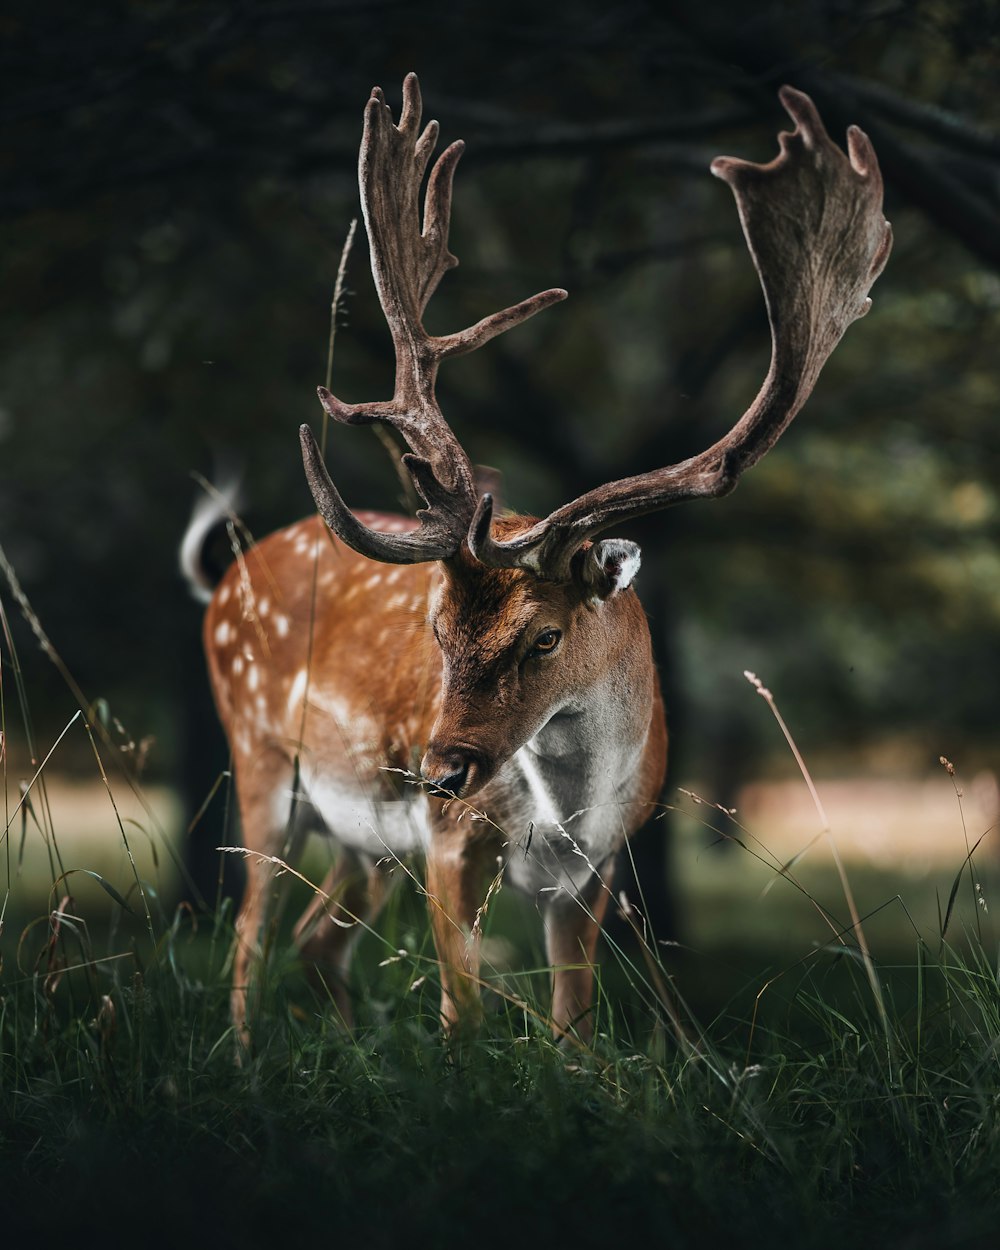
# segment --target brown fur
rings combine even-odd
[[[354,786],[377,799],[400,795],[400,779],[384,767],[422,771],[425,776],[440,775],[439,760],[458,745],[476,754],[461,804],[430,799],[431,836],[425,865],[433,931],[441,967],[443,1019],[449,1028],[474,1024],[480,1011],[475,920],[503,843],[494,826],[467,820],[467,800],[503,821],[512,799],[507,782],[493,782],[513,750],[546,722],[553,699],[581,695],[610,671],[622,671],[624,717],[642,727],[645,743],[632,796],[613,815],[627,837],[646,817],[662,783],[667,738],[644,614],[631,588],[593,609],[579,584],[546,582],[522,570],[485,569],[466,552],[445,563],[391,566],[374,563],[347,549],[315,517],[267,538],[225,576],[205,616],[205,643],[217,706],[231,745],[246,847],[263,855],[294,854],[276,797],[290,790],[296,756],[339,784]],[[344,1018],[351,1018],[344,980],[353,931],[329,922],[326,912],[342,920],[374,914],[382,891],[381,873],[347,850],[325,884],[332,901],[312,903],[295,932],[303,955],[326,981]],[[553,1026],[560,1035],[573,1027],[586,1037],[595,944],[607,891],[596,890],[587,904],[551,909],[548,939],[554,973]],[[233,1015],[242,1039],[248,1039],[247,990],[271,891],[272,867],[250,855],[234,973]],[[562,630],[561,654],[532,660],[526,654],[540,632]],[[404,527],[404,520],[366,513],[366,525]],[[299,699],[310,649],[308,692]],[[335,719],[323,711],[332,703],[345,714]]]

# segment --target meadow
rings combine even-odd
[[[647,931],[640,899],[617,898],[629,921],[604,942],[595,1043],[560,1049],[549,1038],[545,1016],[548,978],[536,916],[501,889],[485,915],[487,1026],[477,1039],[449,1045],[436,1026],[436,972],[416,870],[411,865],[377,929],[361,938],[355,973],[358,1027],[347,1036],[299,975],[283,928],[273,934],[258,1012],[256,1054],[237,1066],[227,1012],[232,907],[184,904],[178,802],[169,789],[129,782],[134,749],[101,707],[77,717],[20,794],[10,700],[6,715],[3,959],[0,1022],[4,1227],[17,1245],[48,1244],[65,1230],[167,1245],[199,1236],[230,1246],[348,1235],[369,1246],[443,1244],[457,1237],[492,1246],[524,1236],[598,1245],[613,1239],[668,1246],[769,1244],[957,1247],[993,1244],[1000,1159],[997,1064],[1000,1017],[996,931],[989,905],[997,877],[989,779],[968,788],[943,762],[937,775],[908,783],[790,779],[747,787],[734,814],[691,789],[666,796],[676,810],[673,867],[682,908],[681,942]],[[59,773],[60,753],[76,734],[92,745],[95,775],[85,781]],[[284,874],[291,903],[302,901],[323,867],[315,851],[300,874]],[[223,780],[220,801],[207,810],[227,839]]]

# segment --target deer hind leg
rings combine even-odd
[[[272,919],[277,867],[273,858],[287,862],[294,858],[297,840],[293,833],[292,790],[294,772],[291,762],[280,752],[266,748],[237,770],[236,782],[244,845],[249,853],[246,857],[246,889],[236,917],[232,985],[230,1001],[231,1017],[239,1047],[248,1051],[252,1041],[252,1022],[259,1006],[260,979],[259,968]]]
[[[376,916],[386,897],[386,874],[367,857],[346,848],[341,848],[321,887],[321,893],[315,894],[295,926],[294,937],[311,983],[319,991],[328,995],[345,1027],[353,1026],[353,1011],[347,978],[353,946],[368,922]]]
[[[592,1011],[594,968],[597,939],[606,913],[610,895],[598,875],[579,893],[560,893],[554,896],[547,909],[545,917],[545,933],[547,958],[552,970],[552,1002],[551,1015],[553,1031],[557,1038],[574,1036],[587,1043],[593,1035],[593,1015]]]

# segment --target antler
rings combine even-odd
[[[466,540],[478,497],[469,459],[443,418],[434,393],[440,360],[473,350],[567,295],[560,288],[546,291],[487,317],[462,331],[440,337],[427,334],[421,315],[445,272],[459,263],[447,248],[453,176],[465,144],[453,142],[436,161],[428,179],[421,230],[420,187],[440,129],[433,120],[420,132],[422,105],[417,76],[411,72],[403,82],[403,108],[397,127],[380,88],[374,88],[365,109],[359,171],[362,206],[369,238],[373,277],[396,351],[395,393],[390,401],[347,405],[320,387],[320,401],[331,416],[347,424],[387,423],[399,431],[412,451],[402,459],[427,507],[418,511],[419,529],[401,535],[368,530],[348,509],[329,476],[311,431],[304,424],[300,431],[306,475],[317,507],[326,522],[347,544],[368,557],[391,563],[411,563],[449,557]]]
[[[702,453],[686,461],[595,488],[508,541],[491,537],[492,499],[482,496],[469,533],[469,547],[482,563],[499,567],[525,567],[554,580],[569,578],[571,559],[585,541],[614,524],[690,499],[721,496],[734,489],[740,476],[771,448],[810,395],[822,367],[850,323],[867,313],[872,301],[866,295],[886,263],[891,246],[891,230],[882,213],[882,182],[875,153],[866,135],[854,125],[847,131],[848,158],[829,138],[811,98],[786,85],[778,95],[797,129],[779,134],[780,155],[764,166],[729,157],[716,158],[710,170],[732,186],[748,246],[763,288],[771,328],[772,354],[769,372],[753,404],[728,434]]]

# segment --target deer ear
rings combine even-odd
[[[603,601],[628,588],[639,570],[641,559],[640,549],[634,542],[618,539],[608,539],[596,543],[580,553],[579,575],[589,598],[592,602]]]

